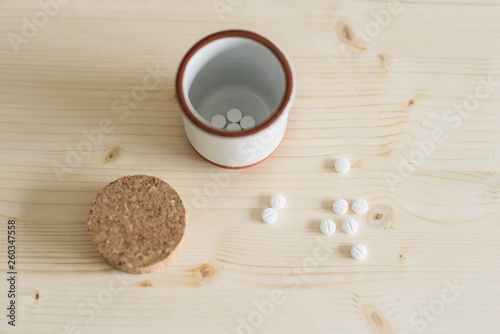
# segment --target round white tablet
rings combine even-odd
[[[333,221],[329,219],[324,219],[320,224],[320,229],[322,233],[326,235],[333,235],[336,229],[336,225]]]
[[[272,196],[269,201],[271,207],[276,210],[280,210],[283,209],[286,203],[285,197],[279,194],[276,194]]]
[[[342,222],[342,229],[345,233],[350,234],[351,234],[355,233],[358,229],[358,225],[357,221],[352,218],[348,217]]]
[[[223,129],[225,126],[227,121],[225,117],[223,115],[219,114],[215,115],[211,118],[211,125],[216,128],[221,129]]]
[[[337,214],[342,215],[346,213],[347,213],[348,209],[349,206],[347,201],[343,199],[338,199],[334,201],[333,206],[333,211]]]
[[[351,249],[351,255],[354,259],[358,260],[362,260],[366,257],[367,253],[367,249],[364,245],[360,244],[355,244]]]
[[[269,224],[274,224],[277,220],[277,213],[274,209],[270,208],[265,208],[267,209],[264,209],[261,215],[261,218],[264,223]]]
[[[240,125],[237,123],[229,123],[226,128],[227,131],[240,131],[242,130]]]
[[[366,200],[362,199],[357,199],[353,201],[352,207],[353,211],[357,214],[365,214],[368,209],[368,204]]]
[[[240,121],[240,124],[243,130],[251,129],[251,128],[255,127],[256,122],[254,118],[251,116],[243,116]]]
[[[236,108],[231,108],[227,113],[227,119],[231,122],[235,123],[240,121],[242,118],[242,111]]]
[[[346,173],[349,171],[350,167],[350,161],[345,158],[341,158],[335,161],[335,170],[340,173]]]

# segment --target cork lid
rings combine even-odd
[[[158,270],[166,265],[174,256],[184,234],[185,226],[185,210],[181,199],[174,189],[158,178],[142,175],[123,177],[109,184],[98,194],[93,203],[89,214],[88,229],[93,242],[103,257],[114,267],[120,270],[131,273],[146,273]]]

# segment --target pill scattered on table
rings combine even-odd
[[[226,123],[227,122],[225,117],[223,115],[219,114],[215,115],[211,118],[211,125],[216,128],[221,129],[222,129],[225,127]]]
[[[285,197],[279,194],[276,194],[271,197],[269,202],[272,209],[276,210],[280,210],[284,208],[286,203]]]
[[[346,213],[347,213],[349,205],[348,204],[346,200],[342,199],[339,199],[335,200],[332,207],[334,212],[337,214],[342,215]]]
[[[256,122],[254,118],[251,116],[243,116],[240,121],[240,126],[241,126],[243,130],[251,129],[251,128],[255,127]]]
[[[357,214],[365,214],[368,209],[368,204],[366,200],[362,199],[357,199],[353,201],[352,207],[353,211]]]
[[[341,158],[335,161],[335,170],[340,173],[347,173],[350,169],[350,161],[345,158]]]
[[[320,224],[320,229],[322,233],[326,235],[333,235],[336,229],[336,225],[333,221],[329,219],[324,219]]]
[[[242,118],[242,111],[236,108],[231,108],[227,113],[227,119],[231,122],[235,123],[239,122]]]
[[[360,244],[355,244],[351,249],[351,255],[354,259],[358,260],[362,260],[366,257],[367,253],[367,249],[364,245]]]
[[[270,208],[265,208],[267,209],[264,209],[261,215],[261,218],[264,223],[269,224],[274,224],[277,220],[277,213],[274,209]]]
[[[352,218],[348,217],[342,222],[342,231],[343,229],[344,233],[351,234],[355,233],[358,229],[358,224],[356,220]]]
[[[241,126],[237,123],[230,123],[226,128],[226,130],[231,131],[240,131],[242,130]]]

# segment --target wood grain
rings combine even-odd
[[[500,85],[457,125],[445,120],[447,110],[473,96],[485,77],[500,83],[500,0],[400,1],[402,11],[367,42],[356,34],[376,22],[371,13],[388,9],[389,2],[372,0],[306,1],[221,1],[231,7],[220,19],[212,1],[70,1],[16,52],[8,40],[9,32],[22,36],[23,18],[30,20],[41,9],[37,1],[0,1],[0,221],[6,227],[8,218],[18,221],[18,333],[211,333],[246,333],[240,323],[254,316],[250,333],[498,333],[500,326],[500,170]],[[256,167],[236,173],[212,167],[195,154],[185,137],[173,79],[182,56],[194,43],[211,32],[232,28],[248,29],[269,37],[286,51],[295,67],[298,89],[285,138],[272,157]],[[146,173],[168,182],[181,195],[189,214],[185,240],[173,262],[157,273],[130,276],[113,270],[99,255],[87,233],[86,222],[91,203],[102,187],[120,176]],[[319,232],[319,222],[326,217],[342,222],[330,209],[334,198],[367,198],[371,212],[358,218],[361,230],[349,236],[338,231],[329,242]],[[103,119],[110,119],[114,128],[59,180],[53,164],[66,164],[69,155]],[[159,84],[122,119],[112,109],[113,103],[132,93],[148,73],[148,66],[162,70]],[[259,214],[275,191],[287,197],[287,207],[279,213],[279,222],[271,226],[260,223]],[[431,138],[437,127],[442,129],[447,138],[415,165],[408,161],[412,153],[419,150],[417,143]],[[370,254],[362,263],[349,258],[349,248],[354,243],[365,243]],[[333,161],[342,156],[351,160],[352,170],[346,176],[333,173]],[[273,291],[282,291],[282,302],[263,314],[256,305],[270,300]],[[464,287],[449,304],[442,302],[442,293],[454,282]],[[315,251],[325,243],[331,252],[326,258],[314,261]],[[439,315],[426,318],[419,313],[428,308],[440,309]],[[412,168],[412,174],[401,178],[400,167]],[[6,254],[6,239],[1,237],[0,254]],[[4,319],[0,326],[1,332],[12,332]],[[7,289],[6,280],[0,278],[2,295]],[[391,187],[390,177],[399,177]]]

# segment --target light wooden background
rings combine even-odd
[[[251,333],[419,333],[425,325],[425,333],[500,333],[500,86],[456,129],[442,119],[446,109],[460,103],[478,87],[483,76],[500,82],[500,0],[401,1],[402,12],[365,44],[355,38],[355,31],[375,22],[369,11],[387,10],[388,2],[375,0],[303,1],[233,0],[221,20],[212,1],[125,1],[71,0],[15,53],[8,39],[9,33],[22,34],[23,20],[42,10],[36,0],[1,0],[0,5],[0,215],[3,234],[9,218],[18,220],[18,326],[12,331],[2,314],[0,331],[15,333],[62,333],[74,326],[81,333],[236,333],[240,318],[259,320],[254,303],[268,300],[272,289],[283,290],[286,299]],[[174,89],[174,77],[181,58],[191,45],[211,32],[238,27],[261,33],[279,44],[290,57],[296,70],[298,89],[284,141],[272,157],[260,165],[234,175],[210,165],[194,154],[185,137]],[[149,174],[165,180],[180,193],[190,214],[186,235],[177,257],[166,269],[147,275],[118,274],[98,254],[87,235],[86,220],[92,201],[100,189],[117,178],[132,174]],[[408,158],[418,141],[429,138],[435,128],[442,128],[448,138],[408,177],[391,188],[386,179],[387,172],[397,171],[400,156]],[[59,182],[52,165],[64,163],[67,156],[103,118],[111,119],[116,128]],[[111,109],[111,103],[141,84],[149,66],[159,67],[165,78],[123,121]],[[369,216],[354,217],[361,223],[358,233],[349,237],[340,231],[341,219],[330,210],[333,199],[365,197],[371,205]],[[334,252],[305,275],[296,274],[322,241],[318,221],[332,217],[339,227],[330,244]],[[274,226],[259,222],[260,211],[267,206],[267,198],[277,191],[289,200]],[[438,309],[448,280],[466,288],[438,315],[427,320],[418,313],[431,306]],[[355,243],[365,243],[370,254],[362,263],[349,258],[349,247]],[[349,158],[354,168],[345,176],[332,172],[333,160],[341,156]],[[108,286],[116,275],[125,280],[125,288],[108,298]],[[6,310],[6,282],[2,275],[0,291],[2,309]],[[213,188],[212,178],[231,178],[227,186]],[[6,268],[6,235],[1,237],[2,268]]]

